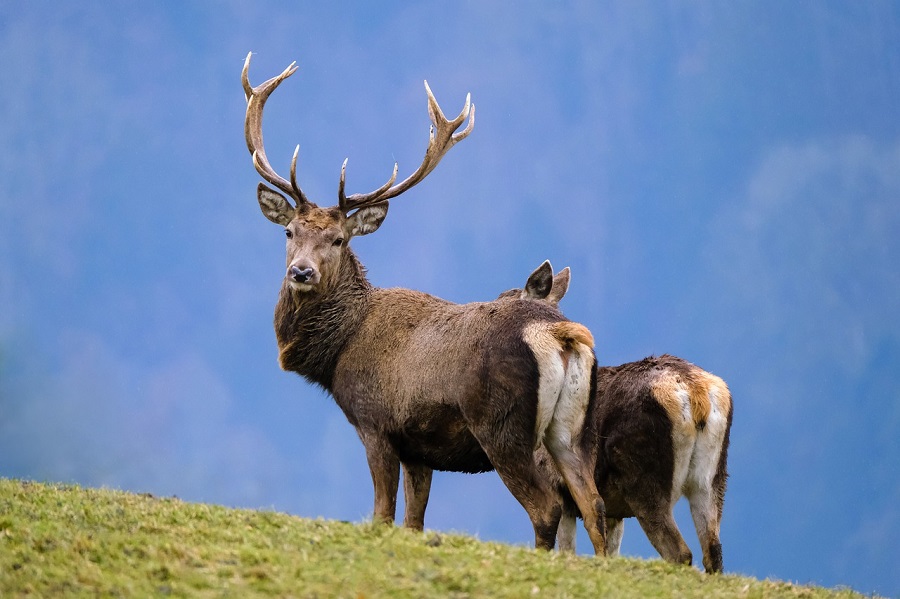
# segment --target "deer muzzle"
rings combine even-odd
[[[287,275],[290,282],[294,287],[302,289],[308,289],[318,283],[320,279],[320,275],[317,269],[310,266],[302,265],[291,265],[288,269]]]

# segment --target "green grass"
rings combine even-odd
[[[729,575],[707,576],[692,568],[669,565],[659,560],[599,559],[536,551],[528,548],[480,541],[463,535],[408,531],[398,527],[305,519],[268,511],[242,510],[108,490],[0,479],[0,597],[116,596],[237,597],[591,597],[858,597],[850,590],[832,590]]]

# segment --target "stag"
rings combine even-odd
[[[577,505],[596,553],[605,553],[604,507],[590,471],[575,449],[590,398],[595,364],[592,335],[584,326],[570,321],[553,307],[536,301],[503,301],[457,304],[411,289],[377,289],[367,280],[364,268],[349,246],[350,238],[375,232],[386,217],[389,201],[419,183],[436,167],[447,151],[473,131],[475,110],[468,97],[458,117],[447,120],[426,82],[428,109],[432,125],[424,160],[410,176],[395,185],[398,165],[385,185],[369,193],[345,195],[346,159],[341,169],[337,205],[323,209],[308,199],[296,181],[297,147],[292,158],[289,180],[278,175],[270,165],[263,146],[262,115],[268,96],[297,69],[293,63],[277,76],[255,87],[249,85],[249,53],[241,77],[248,105],[244,133],[257,173],[276,190],[260,182],[257,195],[261,211],[269,220],[283,227],[286,235],[286,270],[275,310],[274,323],[281,367],[327,389],[363,442],[374,487],[374,520],[394,522],[401,464],[407,503],[404,525],[421,530],[433,469],[475,473],[495,468],[506,486],[525,509],[534,527],[536,547],[553,548],[562,508],[562,494],[540,470],[533,457],[536,447],[545,447],[567,493]]]
[[[669,562],[691,564],[692,555],[677,526],[672,513],[675,503],[683,496],[687,498],[703,554],[705,572],[721,572],[723,567],[722,550],[719,535],[727,476],[727,454],[732,416],[732,403],[728,387],[722,379],[678,357],[662,355],[616,366],[596,368],[595,396],[589,407],[579,449],[580,455],[587,456],[606,509],[607,555],[617,555],[622,539],[624,518],[635,517],[657,551]],[[549,262],[544,262],[529,278],[524,288],[505,291],[499,298],[529,299],[555,307],[566,292],[571,277],[567,267],[554,276]],[[558,537],[560,550],[575,551],[575,524],[579,508],[566,496]],[[538,458],[551,478],[560,480],[546,455],[539,449]]]

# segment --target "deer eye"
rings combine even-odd
[[[344,241],[344,239],[340,237],[336,239],[335,239],[332,245],[336,247],[338,247],[342,245]]]
[[[293,234],[289,229],[285,229],[285,234],[288,239],[289,239],[293,238]]]

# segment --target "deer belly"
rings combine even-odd
[[[604,501],[606,513],[606,517],[610,518],[619,519],[634,517],[635,515],[634,511],[627,501],[617,489],[607,487],[599,490]]]
[[[608,485],[603,487],[597,487],[604,502],[605,517],[615,519],[622,519],[634,517],[636,515],[634,510],[620,491],[612,486]],[[563,488],[559,490],[567,499],[567,507],[575,513],[578,518],[582,518],[581,514],[571,497],[567,489]]]
[[[484,451],[455,409],[441,406],[404,423],[404,427],[392,436],[402,462],[424,465],[436,470],[471,473],[486,472],[494,469]]]

